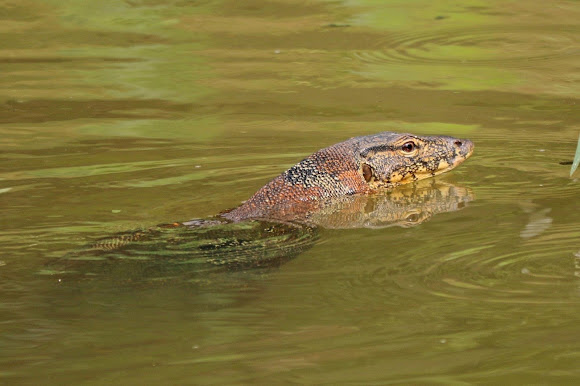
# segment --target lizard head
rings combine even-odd
[[[454,168],[471,156],[474,146],[472,141],[445,136],[417,136],[409,134],[387,133],[382,133],[371,137],[361,145],[359,153],[360,167],[360,173],[373,190],[392,187],[441,174]]]

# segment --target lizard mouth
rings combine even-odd
[[[464,139],[454,139],[452,146],[454,147],[452,156],[448,158],[441,158],[435,171],[431,170],[426,170],[415,175],[413,179],[421,179],[426,178],[444,173],[453,169],[462,163],[473,154],[474,144],[470,140]]]

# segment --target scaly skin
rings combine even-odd
[[[373,193],[449,171],[467,159],[473,152],[473,143],[468,140],[442,136],[419,136],[389,132],[385,132],[373,135],[356,137],[323,149],[309,156],[280,175],[259,190],[246,202],[237,208],[221,215],[231,221],[240,221],[248,219],[273,219],[290,220],[294,217],[300,218],[302,214],[316,210],[326,200],[347,195]]]

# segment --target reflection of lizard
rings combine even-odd
[[[396,226],[401,227],[410,227],[423,223],[436,214],[456,211],[461,209],[474,199],[474,195],[470,189],[432,180],[423,180],[416,183],[400,187],[381,194],[347,196],[330,200],[322,205],[315,211],[306,214],[301,221],[311,226],[319,226],[327,229],[366,228],[380,228]]]
[[[355,137],[316,152],[286,171],[256,192],[252,197],[239,207],[221,215],[227,219],[237,221],[248,219],[300,220],[305,214],[315,212],[325,200],[356,194],[375,193],[399,185],[437,175],[452,169],[463,162],[472,154],[474,145],[471,141],[444,136],[419,136],[389,132],[384,132],[374,135]]]

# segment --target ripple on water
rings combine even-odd
[[[359,60],[366,63],[387,63],[463,65],[479,66],[496,64],[501,66],[518,67],[527,67],[539,62],[580,55],[578,26],[570,25],[518,25],[510,26],[495,26],[432,30],[421,30],[405,33],[392,33],[377,43],[375,50],[354,52],[354,56]]]
[[[553,256],[565,256],[570,254],[565,248],[555,248],[551,247],[527,249],[504,253],[498,253],[496,248],[485,246],[441,257],[430,269],[422,282],[422,289],[432,295],[449,298],[462,299],[479,302],[540,304],[545,303],[578,303],[579,299],[575,300],[561,296],[563,287],[568,286],[572,288],[577,288],[572,257],[568,258],[570,270],[561,269],[554,270]]]
[[[445,236],[450,238],[449,244],[446,248],[442,245],[431,259],[424,258],[421,262],[422,267],[419,274],[421,280],[415,283],[414,288],[436,296],[482,302],[539,304],[548,303],[579,303],[580,299],[578,290],[579,286],[573,252],[578,249],[578,234],[572,224],[551,223],[547,226],[536,229],[533,234],[529,233],[529,224],[535,222],[535,217],[521,214],[527,208],[511,208],[511,214],[507,211],[511,207],[503,205],[504,210],[498,210],[493,218],[481,221],[478,234],[474,235],[476,230],[470,227],[456,230]],[[469,244],[463,245],[461,240],[469,240]],[[527,223],[521,223],[522,217],[527,218]]]

